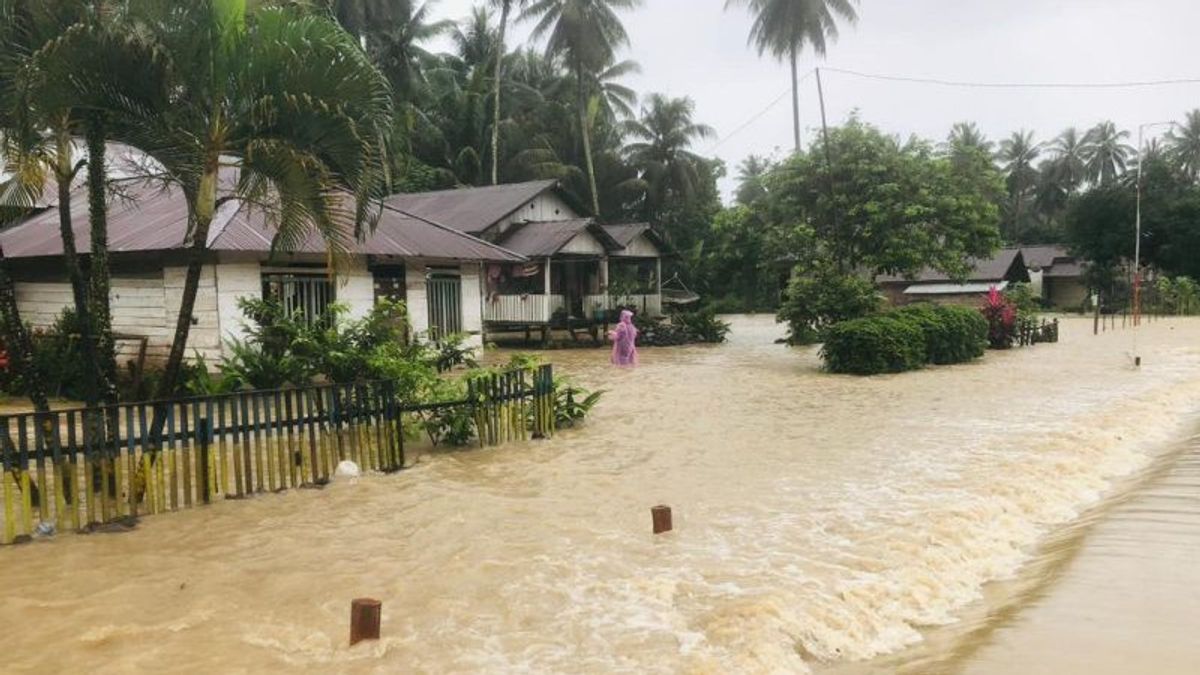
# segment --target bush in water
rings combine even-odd
[[[635,312],[634,322],[639,331],[638,346],[653,346],[657,347],[724,342],[730,329],[729,324],[717,318],[715,312],[709,309],[692,312],[672,314],[669,318],[660,318],[645,316]]]
[[[789,326],[788,342],[792,344],[810,344],[820,341],[825,328],[839,322],[869,316],[877,312],[882,302],[872,282],[859,277],[837,273],[831,266],[819,265],[809,271],[797,266],[788,285],[784,300],[777,316],[781,322],[787,322]]]
[[[901,372],[920,368],[927,362],[925,333],[912,321],[890,315],[882,315],[846,321],[832,325],[825,330],[825,341],[821,351],[827,370],[836,373],[866,375]]]
[[[983,356],[988,344],[988,323],[979,312],[967,307],[918,304],[908,306],[892,312],[888,315],[907,322],[920,329],[925,337],[926,357],[929,363],[941,365],[965,362]]]

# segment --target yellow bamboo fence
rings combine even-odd
[[[341,460],[355,461],[363,470],[393,472],[405,468],[405,416],[454,407],[468,411],[481,444],[490,445],[552,435],[555,422],[553,372],[548,364],[531,371],[510,371],[471,380],[467,399],[428,405],[401,402],[391,381],[323,385],[81,409],[0,416],[0,490],[4,506],[0,519],[0,545],[29,541],[38,531],[87,531],[113,524],[128,524],[132,519],[211,503],[214,499],[231,499],[327,483]]]

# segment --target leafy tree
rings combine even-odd
[[[828,258],[842,274],[915,274],[927,265],[954,275],[967,272],[967,258],[987,256],[999,245],[998,212],[993,199],[1001,190],[999,177],[989,162],[957,169],[948,158],[938,157],[927,143],[915,141],[903,144],[859,120],[852,120],[843,127],[830,130],[828,154],[822,140],[808,153],[797,155],[773,171],[768,180],[767,220],[774,226],[811,233],[820,251],[814,254]]]
[[[749,39],[758,49],[760,56],[768,52],[777,59],[788,61],[791,69],[794,137],[796,153],[801,150],[801,136],[799,114],[798,58],[805,46],[810,46],[818,56],[825,57],[828,43],[838,38],[838,20],[853,24],[858,18],[854,0],[726,0],[726,8],[735,4],[746,5],[754,17]]]
[[[882,303],[882,299],[871,280],[856,276],[844,274],[826,261],[817,260],[810,263],[798,265],[788,285],[784,300],[778,314],[778,319],[789,324],[789,342],[793,344],[811,344],[821,340],[825,329],[836,323],[868,316],[878,311]]]

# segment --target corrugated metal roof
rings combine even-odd
[[[109,250],[114,253],[176,250],[183,248],[188,226],[187,202],[179,189],[162,187],[143,181],[130,182],[123,187],[124,197],[109,206]],[[522,257],[501,247],[444,226],[385,207],[381,212],[374,232],[352,246],[351,251],[359,254],[498,262],[520,262]],[[216,251],[236,251],[269,254],[275,231],[265,212],[233,199],[219,206],[209,233],[209,249]],[[51,208],[32,216],[0,234],[6,257],[18,258],[62,255],[58,208]],[[84,187],[73,192],[71,200],[72,222],[78,250],[85,251],[90,248],[90,231],[87,213],[87,191]],[[300,253],[323,253],[328,249],[319,234],[315,232],[292,251]]]
[[[625,223],[621,224],[606,224],[601,226],[622,248],[627,248],[638,236],[645,235],[659,250],[660,254],[667,255],[672,253],[671,248],[663,237],[649,223]]]
[[[557,186],[557,180],[543,180],[522,183],[394,195],[384,200],[388,205],[411,215],[431,220],[445,226],[467,233],[478,234],[497,222],[507,217],[541,194]]]
[[[587,233],[596,238],[606,250],[612,251],[624,248],[602,227],[595,224],[589,219],[574,219],[562,221],[532,222],[513,225],[497,243],[509,250],[530,258],[541,258],[555,256],[569,243],[582,233]]]
[[[903,291],[905,295],[942,295],[965,294],[984,294],[994,287],[1002,291],[1009,285],[1007,281],[1000,281],[996,283],[964,283],[960,284],[950,283],[934,283],[918,284],[910,286]]]
[[[1020,256],[1022,260],[1020,274],[1027,275],[1024,266],[1023,257],[1019,248],[1006,248],[998,251],[991,259],[967,259],[972,267],[965,280],[981,282],[988,281],[998,281],[1007,277]],[[952,281],[949,275],[940,271],[927,268],[913,278],[909,278],[899,275],[879,275],[875,280],[880,283],[925,282]]]

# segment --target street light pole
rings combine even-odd
[[[1141,358],[1138,353],[1137,342],[1137,329],[1140,324],[1141,316],[1141,296],[1142,274],[1140,262],[1141,238],[1141,215],[1143,166],[1145,157],[1144,134],[1146,129],[1158,126],[1173,126],[1177,123],[1171,121],[1141,124],[1138,128],[1138,162],[1136,180],[1135,248],[1133,313],[1134,345],[1133,354],[1136,367],[1141,365]]]

